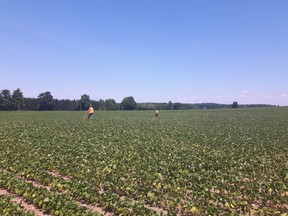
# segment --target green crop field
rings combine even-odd
[[[153,111],[105,111],[95,113],[96,120],[83,120],[84,112],[0,112],[0,190],[0,215],[13,215],[13,212],[19,211],[16,215],[32,215],[33,211],[13,202],[15,197],[43,212],[52,215],[218,215],[288,215],[288,107],[274,107],[272,108],[172,111],[161,111],[159,117],[155,119]]]

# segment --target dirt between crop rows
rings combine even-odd
[[[80,206],[86,207],[87,208],[96,213],[100,214],[104,216],[110,216],[114,215],[113,213],[105,211],[105,210],[96,204],[95,205],[91,205],[77,201],[72,199],[72,200]],[[49,191],[52,189],[50,186],[45,186],[35,181],[26,179],[21,176],[16,175],[17,177],[22,179],[25,181],[34,184],[32,185],[39,188],[43,188]],[[38,210],[37,216],[38,215],[46,215],[48,214],[44,214],[38,209],[33,205],[32,205],[22,201],[24,200],[22,199],[16,195],[13,194],[13,197],[17,198],[17,202],[19,199],[19,204],[21,200],[24,206],[28,205],[26,206],[33,211],[33,209]],[[145,204],[144,206],[148,209],[150,209],[156,212],[157,214],[162,215],[167,215],[168,213],[167,211],[161,208],[153,206],[150,206]],[[61,178],[65,180],[71,180],[71,177],[61,175],[61,174],[55,171],[47,171],[49,174],[59,178]],[[4,189],[2,191],[3,193],[12,194]],[[133,199],[129,199],[134,203],[138,203],[138,201]],[[12,173],[10,171],[6,170],[2,170],[2,172]],[[121,199],[123,200],[127,197],[121,195]],[[101,191],[102,193],[105,191]]]
[[[113,214],[107,212],[103,209],[100,207],[93,205],[91,205],[79,202],[80,201],[72,200],[80,206],[85,207],[91,210],[92,211],[105,216],[112,216]],[[43,188],[49,191],[52,189],[50,186],[46,186],[42,185],[37,182],[32,180],[28,180],[20,176],[16,175],[17,177],[22,179],[27,182],[32,183],[34,187],[41,188]],[[53,173],[54,176],[61,177],[66,180],[70,178],[67,177],[63,177],[59,174]],[[0,188],[2,191],[3,195],[8,194],[12,194],[4,189],[2,189]],[[30,204],[25,203],[32,208],[37,209],[34,205]],[[22,199],[15,194],[15,195],[13,194],[13,198],[14,196],[19,199],[23,202],[23,199]],[[2,170],[2,172],[10,173],[10,171],[6,170]],[[52,174],[50,171],[49,173],[52,175]],[[60,193],[61,192],[57,193],[60,194]]]
[[[167,211],[163,209],[158,207],[154,207],[144,204],[144,205],[146,208],[154,211],[158,213],[156,214],[163,215],[167,215],[168,213]],[[65,176],[59,173],[54,170],[50,170],[52,171],[48,171],[49,174],[53,176],[61,178],[65,180],[71,180],[71,177],[69,176]],[[87,207],[91,209],[91,208],[100,213],[106,216],[108,216],[112,215],[112,214],[105,212],[103,209],[99,208],[92,207],[88,205]],[[138,203],[138,201],[136,200],[128,198],[134,203]],[[121,196],[120,199],[123,200],[127,197],[124,196]],[[104,193],[104,190],[101,190],[99,194]],[[85,204],[84,204],[85,206],[87,205]]]
[[[44,213],[33,205],[28,203],[17,195],[9,192],[7,190],[0,188],[0,195],[8,196],[12,198],[11,201],[19,204],[23,207],[25,211],[29,212],[33,212],[36,216],[52,216]]]

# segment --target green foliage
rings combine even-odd
[[[0,93],[0,110],[18,110],[23,107],[23,94],[19,88],[15,90],[11,96],[10,90],[6,89],[2,90]]]
[[[24,110],[30,110],[34,111],[37,110],[37,99],[35,98],[24,98],[23,100],[24,106]]]
[[[10,216],[8,215],[26,216],[34,216],[35,214],[31,212],[26,211],[20,204],[12,201],[12,197],[1,195],[0,196],[0,215],[5,215]]]
[[[23,94],[19,88],[17,89],[13,92],[12,99],[13,103],[14,101],[14,105],[15,109],[20,110],[20,108],[22,109],[24,104],[23,102],[24,96],[23,98]]]
[[[53,98],[52,94],[48,91],[47,92],[39,94],[38,98],[37,99],[37,110],[53,110]]]
[[[138,103],[137,106],[137,110],[155,110],[155,105],[152,103]]]
[[[85,211],[75,204],[75,200],[90,204],[96,203],[107,211],[115,214],[154,215],[158,214],[152,207],[168,210],[169,215],[250,215],[280,215],[287,212],[288,195],[287,140],[288,112],[287,108],[263,108],[257,109],[196,110],[184,111],[161,111],[160,118],[154,118],[154,111],[108,112],[98,112],[96,121],[84,121],[80,112],[0,112],[0,169],[9,170],[10,174],[0,173],[0,181],[1,187],[19,194],[52,214],[58,211]],[[25,181],[32,180],[52,188],[51,192],[38,189]],[[52,171],[58,175],[51,175]]]
[[[173,104],[173,109],[176,110],[184,109],[181,103],[177,102]]]
[[[117,104],[115,100],[113,99],[108,99],[106,100],[105,101],[105,110],[117,110]]]
[[[32,183],[26,182],[12,174],[6,173],[1,173],[0,180],[0,186],[5,188],[10,191],[17,194],[17,195],[21,196],[30,203],[34,204],[36,206],[44,211],[57,215],[55,211],[66,213],[64,214],[69,215],[75,214],[76,215],[91,216],[95,216],[98,214],[94,214],[87,209],[88,208],[78,206],[76,203],[71,200],[64,194],[59,194],[53,191],[48,191],[43,188],[34,186]]]
[[[9,89],[5,89],[0,92],[0,110],[56,110],[87,110],[91,103],[95,110],[136,110],[156,110],[154,109],[163,110],[173,110],[206,109],[212,109],[231,108],[231,104],[201,103],[192,104],[186,103],[180,103],[178,102],[173,104],[170,100],[168,103],[153,103],[149,102],[145,103],[136,103],[133,97],[128,97],[124,98],[121,104],[117,104],[114,99],[109,99],[105,100],[101,99],[99,101],[91,100],[89,95],[85,94],[80,97],[82,98],[78,100],[58,99],[53,99],[53,98],[50,92],[41,93],[37,98],[29,98],[23,97],[23,94],[19,88],[13,92],[12,96]],[[248,104],[244,105],[238,105],[239,108],[247,108],[268,107],[272,107],[272,105],[266,104]]]
[[[11,110],[13,107],[12,98],[12,94],[11,96],[10,90],[6,89],[5,89],[0,92],[0,110]]]
[[[168,103],[168,110],[173,110],[173,104],[170,100]]]
[[[238,107],[238,102],[234,101],[231,107],[232,108],[238,108],[239,106]]]
[[[105,101],[101,99],[99,101],[99,110],[105,110]]]
[[[80,101],[79,102],[79,106],[80,110],[87,110],[89,106],[91,103],[90,96],[86,94],[83,94],[81,97]]]
[[[131,96],[127,97],[126,97],[122,100],[121,105],[122,109],[125,110],[135,110],[137,106],[137,103],[136,103],[134,98]]]

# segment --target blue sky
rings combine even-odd
[[[204,0],[85,0],[81,1],[71,0],[0,0],[0,90],[7,89],[13,91],[19,87],[26,97],[35,97],[49,90],[56,99],[80,99],[81,95],[88,94],[94,100],[114,98],[119,103],[124,97],[133,96],[136,102],[179,102],[188,103],[211,102],[229,104],[236,100],[239,104],[259,104],[288,105],[288,1],[284,0]]]

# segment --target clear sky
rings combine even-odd
[[[288,105],[288,0],[138,0],[0,0],[0,90],[8,89],[12,92],[20,87],[25,97],[36,97],[41,93],[50,91],[54,98],[63,99],[80,99],[82,94],[87,94],[94,100],[113,98],[120,103],[124,97],[133,96],[136,102],[174,102],[193,103],[210,102],[230,104],[236,101],[240,104],[257,104]]]

